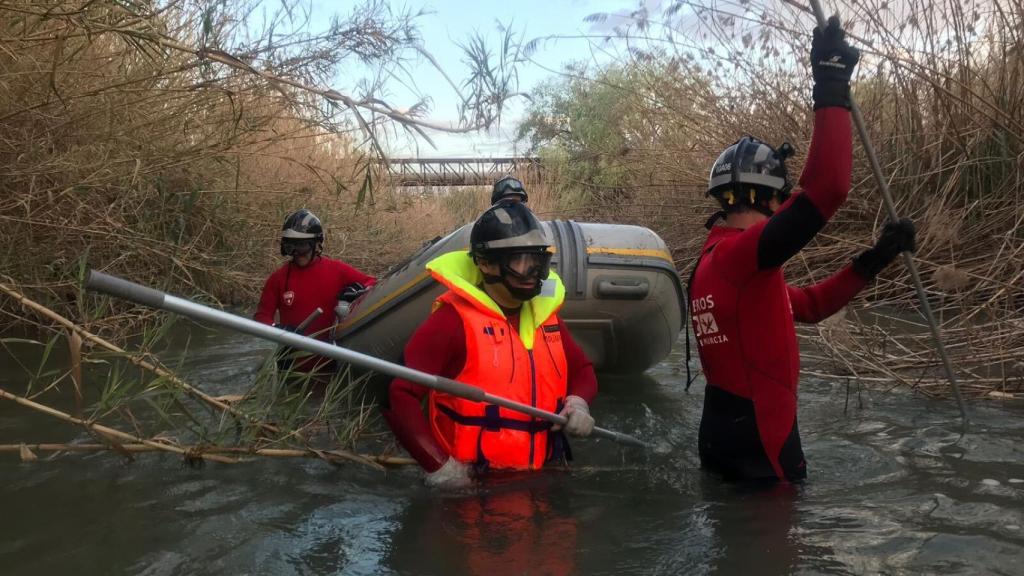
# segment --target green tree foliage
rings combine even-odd
[[[541,156],[547,170],[557,172],[560,177],[551,181],[559,185],[559,196],[566,207],[596,200],[608,202],[628,197],[630,188],[649,184],[661,159],[657,151],[670,150],[680,146],[691,147],[700,133],[693,129],[704,115],[697,103],[704,100],[709,83],[703,73],[677,59],[648,59],[644,61],[606,67],[591,76],[581,67],[570,68],[563,78],[547,82],[533,93],[533,103],[518,130],[517,139],[528,142],[531,150]]]

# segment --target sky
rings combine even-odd
[[[459,82],[468,76],[468,67],[462,62],[463,54],[457,43],[463,42],[478,31],[493,38],[496,48],[500,39],[499,22],[524,35],[524,41],[547,36],[598,35],[611,29],[619,19],[614,14],[626,14],[638,6],[637,0],[523,0],[507,1],[485,0],[410,0],[404,3],[392,2],[392,9],[397,11],[404,7],[414,11],[422,9],[428,13],[417,19],[425,46],[454,81]],[[519,98],[508,109],[501,126],[483,134],[455,135],[434,131],[429,134],[438,148],[433,148],[423,140],[390,136],[385,144],[390,155],[396,157],[415,157],[511,155],[517,153],[514,137],[516,124],[524,115],[527,102]],[[526,92],[570,62],[579,61],[600,62],[609,59],[585,39],[560,39],[542,42],[533,57],[534,63],[525,64],[520,71],[520,92]],[[414,79],[421,92],[430,96],[434,104],[428,118],[437,123],[453,123],[458,119],[457,97],[440,75],[425,60],[414,65]],[[335,11],[345,16],[351,8],[349,3],[335,0],[315,0],[314,15],[322,18]],[[399,108],[415,104],[417,96],[395,83],[387,102]],[[584,22],[585,17],[595,13],[608,13],[613,17],[601,23]],[[643,0],[654,11],[661,5],[660,0]]]

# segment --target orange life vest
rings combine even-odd
[[[476,267],[466,253],[449,253],[431,262],[428,267],[438,280],[449,287],[449,291],[438,298],[434,306],[451,305],[462,319],[466,341],[466,363],[456,380],[482,387],[489,393],[553,412],[560,408],[567,391],[567,365],[556,312],[564,297],[564,288],[554,273],[544,282],[552,282],[550,295],[540,295],[523,304],[519,329],[515,330],[496,304],[481,290],[469,282]],[[455,458],[460,461],[500,469],[540,469],[549,456],[549,423],[505,408],[458,398],[432,389],[428,397],[428,415],[434,437]]]

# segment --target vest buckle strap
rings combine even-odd
[[[519,420],[501,417],[499,413],[499,405],[486,405],[484,416],[466,416],[456,412],[448,406],[438,405],[438,409],[448,417],[460,425],[480,427],[487,431],[498,431],[503,429],[534,433],[549,431],[553,424],[550,422],[538,420]]]

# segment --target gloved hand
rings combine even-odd
[[[338,295],[337,299],[351,303],[357,299],[369,289],[359,282],[354,282],[344,287]]]
[[[290,332],[296,332],[297,328],[296,326],[285,324],[276,324],[276,322],[273,326],[280,329]]]
[[[810,54],[812,73],[814,79],[813,96],[814,109],[832,106],[839,106],[849,109],[851,105],[850,100],[850,80],[860,56],[860,52],[845,41],[845,33],[837,16],[831,16],[823,31],[819,26],[814,29]]]
[[[450,457],[445,462],[438,470],[426,474],[425,479],[426,486],[439,489],[455,489],[464,488],[472,485],[471,466]]]
[[[853,263],[854,271],[868,280],[872,280],[901,253],[905,251],[913,252],[916,248],[916,231],[913,222],[908,219],[900,219],[899,221],[886,223],[878,239],[873,247],[863,252],[854,258]]]
[[[588,403],[580,397],[573,395],[569,395],[565,400],[564,406],[559,415],[566,417],[568,420],[564,427],[565,431],[572,436],[581,437],[586,437],[590,435],[594,427],[595,421],[590,415]],[[561,430],[562,426],[556,425],[552,427],[553,431]]]

